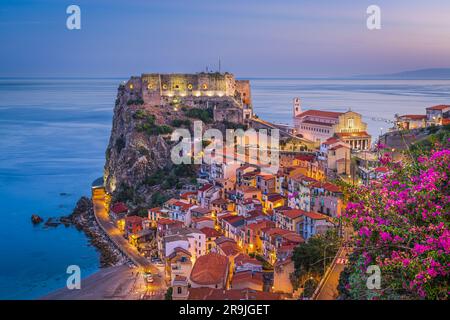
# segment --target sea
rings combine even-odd
[[[125,79],[63,78],[0,78],[0,240],[0,299],[35,299],[66,285],[68,265],[80,266],[82,278],[99,271],[99,254],[95,248],[90,246],[84,234],[73,227],[58,226],[45,228],[42,224],[35,226],[30,221],[31,214],[38,214],[45,219],[70,214],[80,196],[89,195],[91,182],[102,175],[106,149],[112,124],[113,108],[118,86]],[[395,114],[424,114],[426,107],[438,104],[450,104],[450,81],[440,80],[385,80],[277,79],[251,79],[254,111],[259,117],[272,122],[283,124],[292,124],[292,99],[300,96],[303,110],[313,109],[336,111],[352,110],[361,113],[368,126],[368,132],[375,138],[390,127]]]

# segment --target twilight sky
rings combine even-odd
[[[202,72],[206,66],[214,70],[218,68],[218,58],[222,60],[222,70],[233,72],[239,77],[299,77],[389,73],[422,68],[450,67],[450,1],[446,0],[275,0],[121,0],[0,0],[0,76],[70,76],[126,77],[144,72]],[[381,7],[382,30],[371,31],[366,28],[366,9],[371,3]],[[66,9],[71,3],[81,6],[81,30],[67,30],[66,25]]]

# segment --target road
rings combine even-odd
[[[108,214],[105,203],[105,198],[97,195],[98,196],[93,196],[93,201],[94,213],[98,223],[103,230],[121,251],[130,258],[137,267],[136,271],[142,275],[145,271],[150,271],[154,276],[154,282],[151,284],[147,284],[147,289],[144,295],[143,299],[163,299],[162,294],[166,292],[167,288],[164,278],[165,278],[163,270],[159,269],[147,259],[145,257],[141,256],[137,249],[133,246],[123,237],[122,233],[111,221]]]
[[[331,271],[327,275],[327,277],[319,292],[315,298],[315,300],[335,300],[338,296],[338,290],[337,288],[339,283],[339,279],[340,275],[344,268],[347,261],[348,251],[346,248],[342,248],[338,253],[339,253],[334,263],[331,267]]]
[[[353,230],[351,226],[345,226],[343,229],[343,245],[338,252],[330,267],[330,271],[326,273],[326,277],[323,282],[317,294],[314,298],[316,300],[335,300],[339,295],[338,291],[338,287],[340,275],[343,270],[348,262],[348,256],[352,249],[348,246],[350,242],[351,237],[353,233]]]

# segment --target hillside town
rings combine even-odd
[[[268,300],[273,299],[297,299],[302,296],[304,286],[294,286],[291,278],[296,268],[292,259],[295,248],[305,245],[311,238],[335,230],[341,239],[350,235],[340,219],[347,200],[341,184],[368,185],[371,181],[380,179],[390,171],[379,160],[379,154],[359,113],[351,110],[342,113],[338,112],[314,110],[302,110],[299,97],[293,100],[293,127],[286,132],[303,142],[308,141],[302,152],[287,143],[280,148],[280,166],[277,173],[269,174],[258,164],[228,162],[207,164],[203,163],[199,168],[195,183],[183,187],[178,194],[155,207],[148,207],[145,215],[135,215],[124,200],[113,202],[102,184],[93,187],[93,193],[104,202],[108,217],[131,246],[158,271],[144,271],[147,283],[151,286],[157,276],[161,278],[160,290],[167,290],[170,298],[175,300],[236,299]],[[427,109],[427,121],[423,118],[424,126],[439,125],[448,117],[448,107],[437,106]],[[413,116],[398,116],[397,121],[397,131],[419,127]],[[248,94],[244,110],[250,111],[236,116],[244,122],[254,118],[250,106],[249,87],[241,90],[242,97]],[[147,76],[145,80],[147,90],[155,90],[155,82],[161,82],[161,77]],[[132,89],[143,84],[133,80],[126,85]],[[156,93],[151,99],[162,99]],[[345,264],[345,258],[334,263]],[[193,89],[189,83],[186,88]],[[203,84],[205,90],[209,85]],[[316,279],[316,284],[322,279]]]

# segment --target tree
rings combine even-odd
[[[165,295],[165,300],[172,300],[173,288],[171,287],[169,287],[166,292]]]
[[[340,240],[335,229],[330,229],[324,234],[311,237],[307,242],[296,247],[293,254],[292,259],[294,263],[295,271],[291,280],[293,283],[294,287],[298,287],[304,281],[310,277],[319,278],[324,274],[324,266],[328,266],[334,258],[340,245]]]

